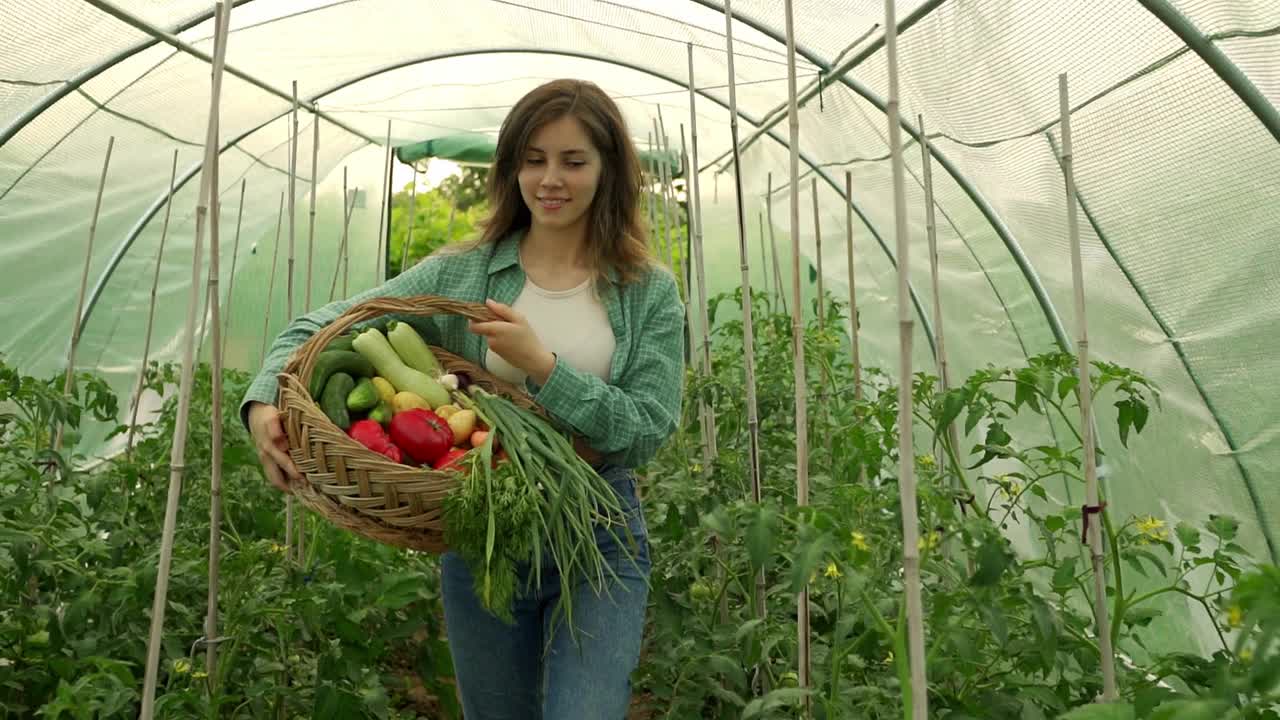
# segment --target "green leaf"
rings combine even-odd
[[[1004,549],[996,539],[989,539],[976,551],[977,567],[973,575],[970,579],[971,584],[977,586],[990,586],[996,584],[1009,564],[1010,560]]]
[[[980,605],[979,610],[988,628],[1002,647],[1008,644],[1008,624],[1006,616],[997,603],[988,602]]]
[[[1127,447],[1127,443],[1129,431],[1134,421],[1134,415],[1132,406],[1129,400],[1122,400],[1114,403],[1118,410],[1118,417],[1117,419],[1120,438],[1123,446]]]
[[[812,692],[808,689],[798,688],[780,688],[771,691],[765,695],[748,703],[740,716],[741,720],[750,720],[754,718],[761,717],[764,712],[785,706],[797,704],[806,696]]]
[[[1075,567],[1079,556],[1072,556],[1065,559],[1061,565],[1055,570],[1053,577],[1053,583],[1054,589],[1060,593],[1064,593],[1068,590],[1074,587]]]
[[[1210,520],[1205,526],[1208,531],[1224,542],[1229,542],[1235,538],[1238,530],[1239,524],[1235,519],[1229,516],[1215,514],[1210,516]]]
[[[706,658],[706,663],[710,672],[723,676],[732,683],[732,687],[745,692],[748,687],[747,677],[739,662],[723,655],[711,655]]]
[[[1059,716],[1059,720],[1134,720],[1135,715],[1132,705],[1125,703],[1110,703],[1108,704],[1095,704],[1079,707]]]
[[[766,506],[758,512],[747,530],[745,540],[753,570],[757,570],[767,567],[774,547],[774,527],[776,523],[776,510]]]
[[[1150,716],[1150,720],[1217,720],[1231,705],[1223,700],[1176,700],[1158,706]]]
[[[713,512],[702,515],[700,519],[702,524],[716,534],[723,540],[731,540],[735,535],[734,529],[725,509],[722,505],[716,508]]]
[[[1194,527],[1184,521],[1178,523],[1175,529],[1176,536],[1181,544],[1188,548],[1198,547],[1201,539],[1201,533]]]
[[[1069,376],[1064,376],[1058,383],[1057,389],[1059,400],[1064,400],[1067,396],[1075,390],[1078,385],[1078,377],[1073,375]]]
[[[964,408],[967,397],[963,389],[958,388],[950,390],[944,395],[942,405],[942,413],[938,421],[938,426],[940,430],[945,428],[957,418],[960,413]]]
[[[1065,519],[1058,515],[1049,515],[1044,518],[1044,524],[1047,530],[1051,532],[1056,532],[1062,530],[1066,525]]]
[[[1136,398],[1132,398],[1131,403],[1133,408],[1134,426],[1135,430],[1140,433],[1145,426],[1149,415],[1149,408],[1146,403]]]

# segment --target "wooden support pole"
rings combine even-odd
[[[209,255],[207,289],[210,302],[211,349],[211,411],[210,440],[211,444],[210,495],[210,533],[209,537],[207,607],[204,630],[206,670],[211,680],[217,677],[218,599],[220,575],[222,499],[223,427],[222,331],[219,283],[220,269],[220,163],[216,160],[207,167],[210,179],[207,198],[202,200],[213,210],[209,217]],[[215,140],[220,133],[220,115],[216,111],[211,114]],[[226,23],[229,9],[224,6],[218,18],[219,23]],[[215,35],[219,34],[220,29],[215,22]]]
[[[335,266],[335,271],[329,295],[329,302],[334,301],[338,278],[343,268],[349,253],[348,246],[350,217],[354,206],[354,195],[348,191],[348,168],[344,166],[343,171],[343,228],[338,253],[338,260]],[[353,199],[348,204],[348,195]],[[344,287],[344,298],[346,296]]]
[[[913,421],[913,380],[911,352],[913,336],[912,310],[909,289],[910,248],[907,223],[903,153],[899,120],[899,97],[897,35],[894,0],[885,0],[885,30],[889,83],[887,109],[894,195],[895,232],[897,241],[898,272],[899,368],[899,491],[903,530],[904,556],[904,587],[907,617],[908,655],[911,683],[912,717],[916,720],[925,720],[928,716],[925,657],[916,481],[914,474]]]
[[[774,287],[779,305],[784,315],[788,313],[783,281],[775,236],[774,225],[772,218],[772,174],[770,171],[767,175],[767,187],[765,199],[767,224],[769,236],[769,242],[773,263]]]
[[[208,128],[205,147],[205,157],[196,213],[196,234],[193,253],[190,293],[183,337],[183,354],[179,398],[170,461],[170,478],[153,603],[140,714],[140,720],[152,720],[153,716],[164,621],[177,515],[185,466],[185,455],[194,371],[194,340],[197,311],[201,301],[200,275],[207,199],[215,195],[217,191],[211,169],[218,161],[218,114],[229,23],[229,7],[222,2],[217,2],[215,15],[218,19],[215,32]]]
[[[102,198],[114,143],[114,136],[110,136],[108,142],[89,231],[89,235],[78,296],[69,346],[63,392],[64,397],[70,397],[74,382],[75,358],[83,330],[81,321],[87,286],[87,279],[91,262],[98,221],[100,216]],[[56,453],[61,450],[65,431],[65,423],[59,423],[53,445],[53,449]]]
[[[311,162],[311,184],[308,231],[308,255],[306,281],[305,307],[308,312],[312,309],[312,294],[316,206],[318,190],[318,164],[319,130],[321,117],[317,111],[313,116],[313,136]]]
[[[851,327],[851,349],[854,377],[854,399],[859,402],[863,399],[859,339],[860,322],[856,294],[855,266],[854,257],[852,183],[851,172],[846,170],[845,175],[846,194],[846,242],[849,297],[849,308]]]
[[[1059,74],[1059,87],[1062,141],[1061,156],[1068,212],[1067,225],[1072,257],[1073,285],[1077,326],[1078,393],[1081,416],[1081,429],[1086,487],[1086,506],[1083,519],[1092,562],[1094,593],[1094,609],[1103,680],[1102,702],[1112,702],[1118,699],[1115,658],[1106,592],[1105,551],[1102,541],[1103,516],[1106,507],[1101,503],[1096,466],[1096,445],[1092,407],[1092,394],[1081,247],[1078,226],[1078,202],[1074,179],[1070,110],[1067,75]]]
[[[792,301],[795,312],[792,316],[795,392],[796,454],[797,506],[804,507],[809,504],[807,378],[805,366],[804,330],[800,272],[799,167],[799,122],[796,96],[795,39],[792,0],[785,0],[785,29],[787,52],[788,88],[790,230],[792,253]],[[797,662],[798,686],[804,690],[811,686],[810,613],[807,583],[797,595]],[[808,717],[811,711],[811,703],[806,697],[804,715]]]
[[[702,228],[702,203],[699,191],[697,115],[692,42],[687,44],[688,70],[688,84],[690,111],[690,147],[689,184],[690,232],[692,236],[692,250],[697,289],[698,320],[702,330],[700,350],[703,370],[709,378],[713,371],[711,359],[711,344],[708,311],[708,301]],[[714,405],[701,401],[705,415],[703,421],[708,457],[704,457],[704,475],[710,476],[712,464],[718,456],[715,409]]]
[[[379,220],[376,259],[373,280],[374,284],[380,284],[385,281],[385,262],[383,244],[386,239],[386,233],[384,233],[385,210],[389,201],[388,197],[391,187],[392,148],[391,141],[392,121],[388,119],[386,138],[386,155],[383,167],[383,185],[380,197],[379,212]]]
[[[237,265],[238,249],[241,232],[246,184],[246,180],[242,179],[235,235],[233,246],[232,264],[229,276],[228,290],[226,296],[226,307],[222,347],[219,350],[221,357],[221,365],[225,367],[225,356],[226,348],[229,342],[229,331],[231,323],[231,309]]]
[[[162,230],[150,294],[147,325],[144,338],[144,344],[136,388],[131,403],[132,407],[126,443],[126,455],[131,456],[137,423],[140,401],[145,381],[146,370],[149,365],[151,341],[153,336],[155,308],[157,299],[158,283],[169,224],[176,181],[176,169],[179,151],[175,148],[173,157],[169,190]]]
[[[940,277],[937,238],[936,211],[933,190],[930,144],[925,127],[923,115],[919,115],[918,120],[926,210],[926,223],[933,301],[933,322],[935,338],[935,360],[939,370],[940,389],[944,394],[952,388],[946,347],[940,287]],[[940,445],[944,432],[950,445],[956,453],[960,452],[957,428],[953,420],[946,428],[938,428],[937,441]],[[953,465],[952,490],[960,490],[963,467]],[[941,453],[935,450],[940,467],[944,457],[951,458],[950,453]]]
[[[268,332],[270,319],[271,306],[273,299],[277,262],[283,218],[285,195],[283,191],[280,197],[280,205],[274,243],[272,264],[268,284],[268,293],[264,315],[264,327],[260,353],[259,366],[264,363],[269,336]]]

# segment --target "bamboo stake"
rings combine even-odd
[[[74,379],[75,357],[82,334],[81,320],[87,286],[87,279],[92,259],[93,248],[109,164],[114,144],[114,135],[109,138],[96,198],[95,206],[90,225],[88,241],[70,342],[63,392],[64,397],[70,397]],[[59,423],[53,446],[55,452],[61,451],[66,423]]]
[[[412,164],[413,172],[409,205],[409,217],[407,234],[403,245],[401,265],[399,273],[403,274],[407,266],[407,261],[412,241],[412,234],[416,217],[415,213],[416,191],[418,172],[416,164]]]
[[[757,413],[754,344],[754,333],[748,249],[745,226],[745,213],[742,189],[740,157],[737,152],[738,138],[738,123],[734,66],[731,1],[726,0],[725,10],[729,97],[732,141],[734,148],[733,167],[743,301],[744,343],[744,358],[749,446],[748,471],[753,502],[761,502],[761,486],[759,456],[759,425]]]
[[[648,196],[647,201],[651,246],[656,254],[659,246],[658,239],[656,208],[656,196],[653,190],[653,185],[656,181],[655,177],[657,173],[656,164],[653,157],[653,135],[651,131],[647,136],[647,144],[649,152],[649,158],[647,162],[649,174],[647,185]]]
[[[308,235],[308,253],[305,298],[305,306],[307,310],[312,309],[312,286],[316,208],[318,189],[318,155],[320,116],[317,111],[313,116],[313,140],[311,164],[311,184]]]
[[[383,187],[380,195],[378,236],[376,258],[377,265],[374,270],[374,284],[380,284],[385,281],[385,263],[383,251],[384,233],[385,209],[388,203],[388,194],[390,190],[390,184],[392,157],[391,134],[391,120],[388,120],[386,139],[386,157],[383,167]]]
[[[218,115],[229,23],[229,10],[222,1],[215,5],[218,21],[213,56],[209,119],[201,184],[196,212],[196,234],[193,251],[192,278],[183,339],[182,371],[178,406],[170,460],[170,477],[155,591],[153,601],[140,720],[152,720],[167,596],[173,549],[176,520],[185,466],[185,454],[194,370],[194,351],[193,344],[197,310],[201,300],[200,275],[207,198],[216,193],[211,170],[218,161]]]
[[[349,226],[353,213],[355,201],[358,194],[358,187],[351,192],[350,205],[347,207],[347,191],[344,186],[344,218],[342,263],[343,291],[342,297],[349,297],[349,269],[350,265],[349,238]]]
[[[696,97],[693,64],[693,43],[687,43],[688,67],[688,84],[690,111],[690,198],[692,245],[698,292],[697,299],[699,320],[702,330],[701,352],[703,368],[708,377],[712,374],[710,329],[707,302],[707,290],[702,230],[701,199],[699,192],[698,155],[698,140],[696,118]],[[718,456],[718,445],[714,405],[701,401],[706,414],[704,423],[709,460],[704,459],[704,476],[710,476],[712,464]]]
[[[923,115],[918,115],[918,123],[922,158],[926,213],[926,228],[928,241],[933,301],[933,320],[935,339],[936,362],[939,368],[939,376],[941,391],[945,394],[951,387],[940,294],[940,284],[936,226],[936,216],[932,181],[930,143],[925,129]],[[958,432],[954,421],[949,423],[945,431],[952,448],[959,452]],[[951,484],[953,489],[959,489],[963,467],[953,466],[954,474]],[[935,450],[935,455],[949,457],[949,453],[939,453]],[[941,433],[937,438],[941,441]]]
[[[348,238],[350,217],[354,206],[354,196],[347,191],[348,174],[347,169],[344,165],[343,176],[343,229],[338,254],[338,261],[335,267],[335,271],[329,295],[329,303],[334,300],[339,274],[342,269],[344,260],[349,255],[348,244]],[[348,204],[347,199],[348,195],[352,195],[352,202]]]
[[[845,171],[846,197],[846,240],[848,283],[849,289],[849,307],[851,327],[851,348],[854,378],[854,399],[859,402],[863,399],[862,378],[862,371],[860,359],[859,337],[860,323],[855,290],[856,286],[853,244],[853,212],[851,171]]]
[[[138,416],[140,400],[145,382],[145,378],[154,326],[154,317],[159,277],[170,218],[176,180],[176,168],[179,150],[175,148],[173,157],[168,199],[166,203],[166,209],[150,294],[147,326],[144,338],[144,346],[137,384],[132,401],[132,407],[126,446],[126,455],[131,456]]]
[[[889,81],[889,95],[887,105],[894,191],[894,209],[898,264],[898,311],[900,335],[899,396],[899,489],[904,541],[904,587],[906,598],[908,649],[911,682],[912,716],[916,720],[926,720],[928,713],[920,572],[919,537],[916,481],[914,475],[912,365],[913,322],[909,294],[909,251],[902,143],[899,124],[899,92],[896,26],[894,0],[885,0],[885,31]]]
[[[788,86],[790,228],[792,251],[792,301],[796,311],[792,316],[795,392],[797,506],[804,507],[809,504],[808,469],[809,454],[808,437],[807,384],[803,327],[803,308],[801,293],[799,232],[799,123],[796,93],[795,41],[792,0],[785,0],[785,29],[787,50]],[[802,689],[809,689],[811,669],[809,594],[807,584],[801,590],[797,598],[798,670],[798,686]],[[806,696],[804,716],[809,717],[811,703]]]
[[[663,222],[663,233],[659,240],[659,250],[660,256],[665,253],[667,257],[668,266],[674,273],[674,257],[671,250],[670,206],[667,192],[669,180],[668,169],[663,148],[663,139],[658,120],[653,119],[655,142],[660,159],[655,161],[655,166],[657,173],[662,206],[661,215]]]
[[[1089,371],[1089,350],[1077,203],[1074,176],[1067,75],[1059,74],[1059,89],[1062,143],[1061,158],[1067,198],[1068,218],[1067,226],[1072,255],[1072,270],[1077,329],[1078,386],[1087,502],[1083,518],[1091,555],[1094,584],[1094,608],[1101,659],[1103,682],[1102,702],[1112,702],[1118,698],[1109,613],[1106,600],[1105,555],[1101,534],[1105,504],[1101,505],[1096,466],[1096,449],[1093,423],[1091,378]],[[1088,522],[1091,512],[1098,515],[1095,522]]]
[[[289,150],[290,154],[289,165],[288,190],[288,249],[286,295],[286,318],[292,319],[294,315],[294,297],[295,231],[297,160],[298,118],[297,82],[293,80],[292,85],[293,107],[291,112],[292,120],[292,130],[290,135]]]
[[[855,290],[856,286],[854,267],[853,236],[853,212],[851,171],[845,171],[846,241],[847,267],[849,295],[850,337],[854,382],[854,404],[860,404],[863,399],[862,376],[859,342],[859,316]],[[857,480],[860,486],[865,481],[865,469],[860,465]]]
[[[284,195],[282,191],[280,202],[273,254],[273,260],[268,285],[268,293],[264,318],[264,327],[259,363],[260,367],[265,360],[268,337],[268,333],[276,270],[284,207]]]
[[[812,178],[811,191],[813,202],[815,242],[816,242],[817,290],[816,316],[820,333],[825,331],[825,303],[824,276],[822,254],[822,240],[817,180],[816,176]],[[832,383],[825,356],[819,358],[822,383],[818,399],[825,427],[830,428],[829,389]],[[824,435],[824,448],[827,458],[831,459],[832,441],[832,433],[827,431]]]
[[[229,343],[229,332],[231,317],[231,310],[238,255],[238,248],[240,239],[246,184],[246,180],[242,179],[235,236],[233,247],[232,264],[229,278],[228,289],[226,297],[226,320],[224,326],[224,331],[222,347],[218,349],[221,355],[221,363],[224,368],[226,363],[225,356],[226,348]]]
[[[771,294],[770,285],[770,268],[766,250],[766,238],[764,224],[764,211],[758,211],[758,227],[760,240],[761,262],[763,285],[763,292],[767,299]]]
[[[772,219],[772,172],[767,174],[766,208],[767,222],[769,234],[769,243],[773,260],[773,269],[775,289],[778,300],[784,314],[788,313],[785,294],[783,288],[782,276],[775,237],[774,225]]]
[[[209,167],[210,179],[207,202],[215,209],[209,218],[209,247],[210,257],[207,283],[211,317],[209,323],[212,327],[211,378],[212,382],[210,504],[210,528],[207,607],[204,631],[206,655],[206,671],[210,678],[216,678],[218,639],[218,596],[220,576],[222,498],[223,428],[223,400],[222,355],[220,351],[223,344],[219,298],[220,252],[220,226],[221,204],[219,200],[219,163],[215,161]],[[215,139],[219,131],[220,119],[216,112],[210,118],[215,127]],[[226,24],[228,10],[224,8],[217,19]]]

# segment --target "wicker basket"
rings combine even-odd
[[[436,296],[418,296],[405,298],[378,298],[355,305],[296,349],[279,375],[280,407],[292,459],[305,480],[290,482],[295,497],[336,526],[394,546],[435,553],[445,551],[442,502],[459,480],[458,473],[398,464],[358,443],[330,421],[307,391],[317,357],[329,343],[357,323],[390,314],[428,316],[438,314],[454,314],[481,321],[497,319],[485,305],[460,302]],[[444,349],[432,345],[431,349],[447,372],[467,372],[475,384],[546,416],[525,392]]]

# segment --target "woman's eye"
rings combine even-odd
[[[533,165],[537,165],[542,164],[543,160],[540,158],[526,158],[526,164]]]

